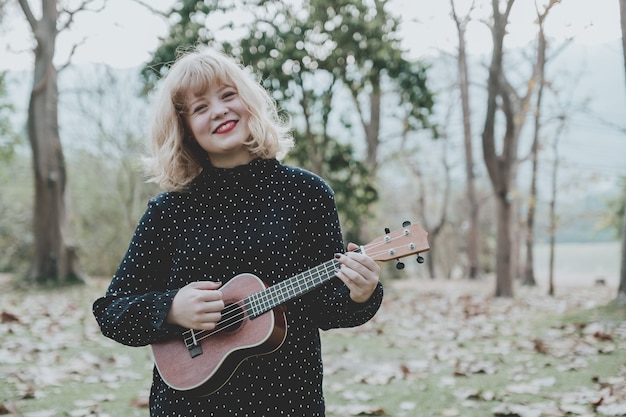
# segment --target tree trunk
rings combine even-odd
[[[622,266],[620,270],[619,288],[617,291],[617,299],[618,303],[622,305],[626,304],[626,210],[624,210],[624,217],[622,220]],[[621,0],[622,2],[625,0]]]
[[[550,236],[549,267],[549,287],[548,294],[553,297],[555,293],[554,276],[556,236],[558,225],[556,210],[558,191],[557,184],[558,186],[559,153],[559,142],[567,124],[567,118],[564,114],[560,119],[559,125],[556,131],[552,145],[553,155],[553,161],[551,181],[551,197],[549,205],[549,232]]]
[[[500,0],[492,0],[493,16],[492,36],[493,42],[493,49],[489,72],[487,91],[487,104],[484,127],[482,136],[483,156],[496,199],[498,212],[497,250],[496,263],[497,282],[496,295],[506,297],[513,297],[513,269],[518,259],[517,252],[518,244],[513,242],[513,233],[517,224],[513,225],[514,215],[513,187],[515,182],[518,161],[518,149],[520,133],[528,113],[537,75],[537,63],[535,63],[532,75],[526,84],[528,90],[521,97],[507,80],[503,67],[504,39],[510,12],[515,0],[506,0],[504,12],[500,11]],[[504,121],[504,130],[500,147],[496,146],[495,140],[496,122],[498,111],[502,114]]]
[[[512,224],[512,205],[506,196],[500,196],[497,200],[497,238],[496,261],[496,289],[495,293],[496,297],[513,297],[512,272],[513,267],[512,260],[512,232],[511,228]]]
[[[444,141],[444,149],[442,157],[442,165],[444,168],[444,185],[440,191],[442,198],[440,206],[440,214],[438,222],[434,225],[429,224],[428,219],[435,216],[427,216],[427,208],[426,197],[428,194],[426,190],[425,177],[422,171],[419,163],[412,163],[407,158],[407,166],[411,169],[417,180],[418,195],[417,206],[420,213],[422,223],[429,232],[429,237],[431,249],[426,256],[429,275],[431,279],[436,279],[435,263],[437,259],[435,256],[437,246],[435,243],[438,237],[444,229],[447,223],[447,213],[451,190],[451,177],[450,173],[451,169],[448,160],[448,136],[446,128],[450,123],[445,123],[442,131],[440,140]],[[445,121],[448,122],[448,116]],[[407,131],[403,133],[406,135]]]
[[[538,15],[539,29],[538,35],[537,60],[537,66],[538,88],[535,113],[534,118],[534,135],[531,150],[532,173],[531,178],[530,194],[526,224],[526,259],[522,283],[528,286],[536,286],[536,281],[534,271],[534,260],[533,255],[534,241],[535,218],[537,195],[538,157],[541,126],[541,112],[544,87],[547,42],[545,36],[543,25],[545,15]]]
[[[430,252],[435,248],[436,250],[436,245],[437,235],[433,236],[432,233],[429,233],[429,241],[430,249],[426,255],[426,262],[429,276],[432,281],[436,278],[435,267],[435,252]]]
[[[537,151],[538,147],[537,140],[537,132],[535,132],[535,138],[533,142],[531,154],[532,162],[532,169],[530,195],[528,205],[528,211],[526,221],[526,258],[523,275],[522,284],[528,286],[536,286],[536,281],[534,271],[534,258],[533,254],[534,244],[534,233],[535,217],[537,197],[537,181],[538,159]]]
[[[489,70],[487,105],[482,141],[483,147],[483,156],[496,198],[497,206],[496,294],[499,297],[513,297],[511,254],[511,217],[510,192],[514,145],[514,118],[512,114],[505,112],[506,126],[501,155],[496,154],[495,133],[496,114],[498,110],[498,97],[501,97],[503,102],[508,102],[510,99],[503,87],[503,42],[506,30],[508,16],[513,0],[508,0],[507,13],[500,13],[498,0],[492,0],[493,12],[493,24],[492,31],[493,47],[492,58]],[[503,106],[508,109],[511,103]]]
[[[60,283],[83,280],[78,268],[76,250],[68,244],[65,201],[66,170],[59,133],[57,109],[58,105],[57,73],[53,63],[55,48],[57,17],[56,0],[42,0],[42,17],[39,21],[33,19],[29,9],[24,9],[36,39],[34,79],[29,105],[28,120],[28,129],[29,139],[33,153],[33,163],[35,187],[35,203],[33,227],[35,250],[33,262],[26,277],[26,281]],[[27,6],[25,1],[20,1],[23,8]]]
[[[475,279],[479,277],[480,269],[479,205],[476,197],[475,186],[474,160],[473,156],[470,99],[469,88],[469,74],[466,51],[465,32],[467,19],[462,20],[457,16],[454,1],[450,0],[453,15],[457,29],[458,39],[458,54],[457,58],[458,68],[459,86],[461,99],[465,157],[466,183],[466,191],[467,201],[469,208],[469,227],[467,235],[467,253],[469,265],[467,275],[469,279]]]
[[[554,296],[555,292],[554,279],[555,249],[556,241],[557,220],[556,211],[557,187],[557,180],[559,159],[558,150],[558,143],[560,132],[555,137],[553,145],[554,159],[551,183],[552,188],[551,193],[551,198],[549,206],[550,225],[549,228],[550,233],[549,254],[549,284],[548,295]]]
[[[369,96],[370,101],[369,116],[369,121],[362,120],[362,122],[365,134],[367,147],[366,163],[369,168],[371,173],[375,176],[378,166],[378,153],[380,129],[381,94],[379,85],[375,84],[374,87],[374,91]],[[359,98],[355,95],[354,95],[355,103]]]
[[[622,245],[621,258],[620,281],[617,300],[621,303],[626,304],[626,211],[625,209],[622,228]],[[625,75],[626,77],[626,0],[619,0],[620,8],[620,16],[622,39]]]

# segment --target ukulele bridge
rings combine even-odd
[[[196,338],[195,332],[192,328],[190,331],[191,335],[191,343],[186,343],[186,347],[188,348],[191,358],[195,358],[203,353],[201,345]]]

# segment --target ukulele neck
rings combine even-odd
[[[250,295],[245,300],[245,305],[250,318],[254,318],[290,300],[298,297],[322,285],[335,277],[335,274],[339,267],[339,262],[333,259],[276,284],[261,291]],[[354,252],[363,252],[363,248],[361,247]]]

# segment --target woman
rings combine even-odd
[[[220,389],[208,396],[198,396],[195,392],[171,388],[154,368],[150,400],[150,416],[324,416],[323,375],[319,330],[361,325],[373,317],[381,304],[383,293],[379,280],[380,268],[369,256],[353,251],[357,245],[348,244],[349,253],[343,253],[342,235],[332,190],[321,178],[307,171],[281,164],[277,158],[284,156],[292,145],[292,139],[268,93],[234,59],[207,48],[185,54],[171,67],[158,92],[152,126],[152,156],[145,161],[151,176],[165,191],[151,200],[134,233],[127,252],[115,274],[105,295],[94,302],[93,311],[104,335],[126,345],[143,346],[179,338],[184,330],[213,331],[225,313],[222,286],[241,273],[252,273],[271,286],[334,258],[337,264],[336,277],[315,289],[286,303],[287,333],[283,344],[274,352],[245,359]]]

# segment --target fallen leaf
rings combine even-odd
[[[14,314],[6,312],[7,311],[3,311],[0,315],[0,323],[19,323],[20,321],[18,316]]]

